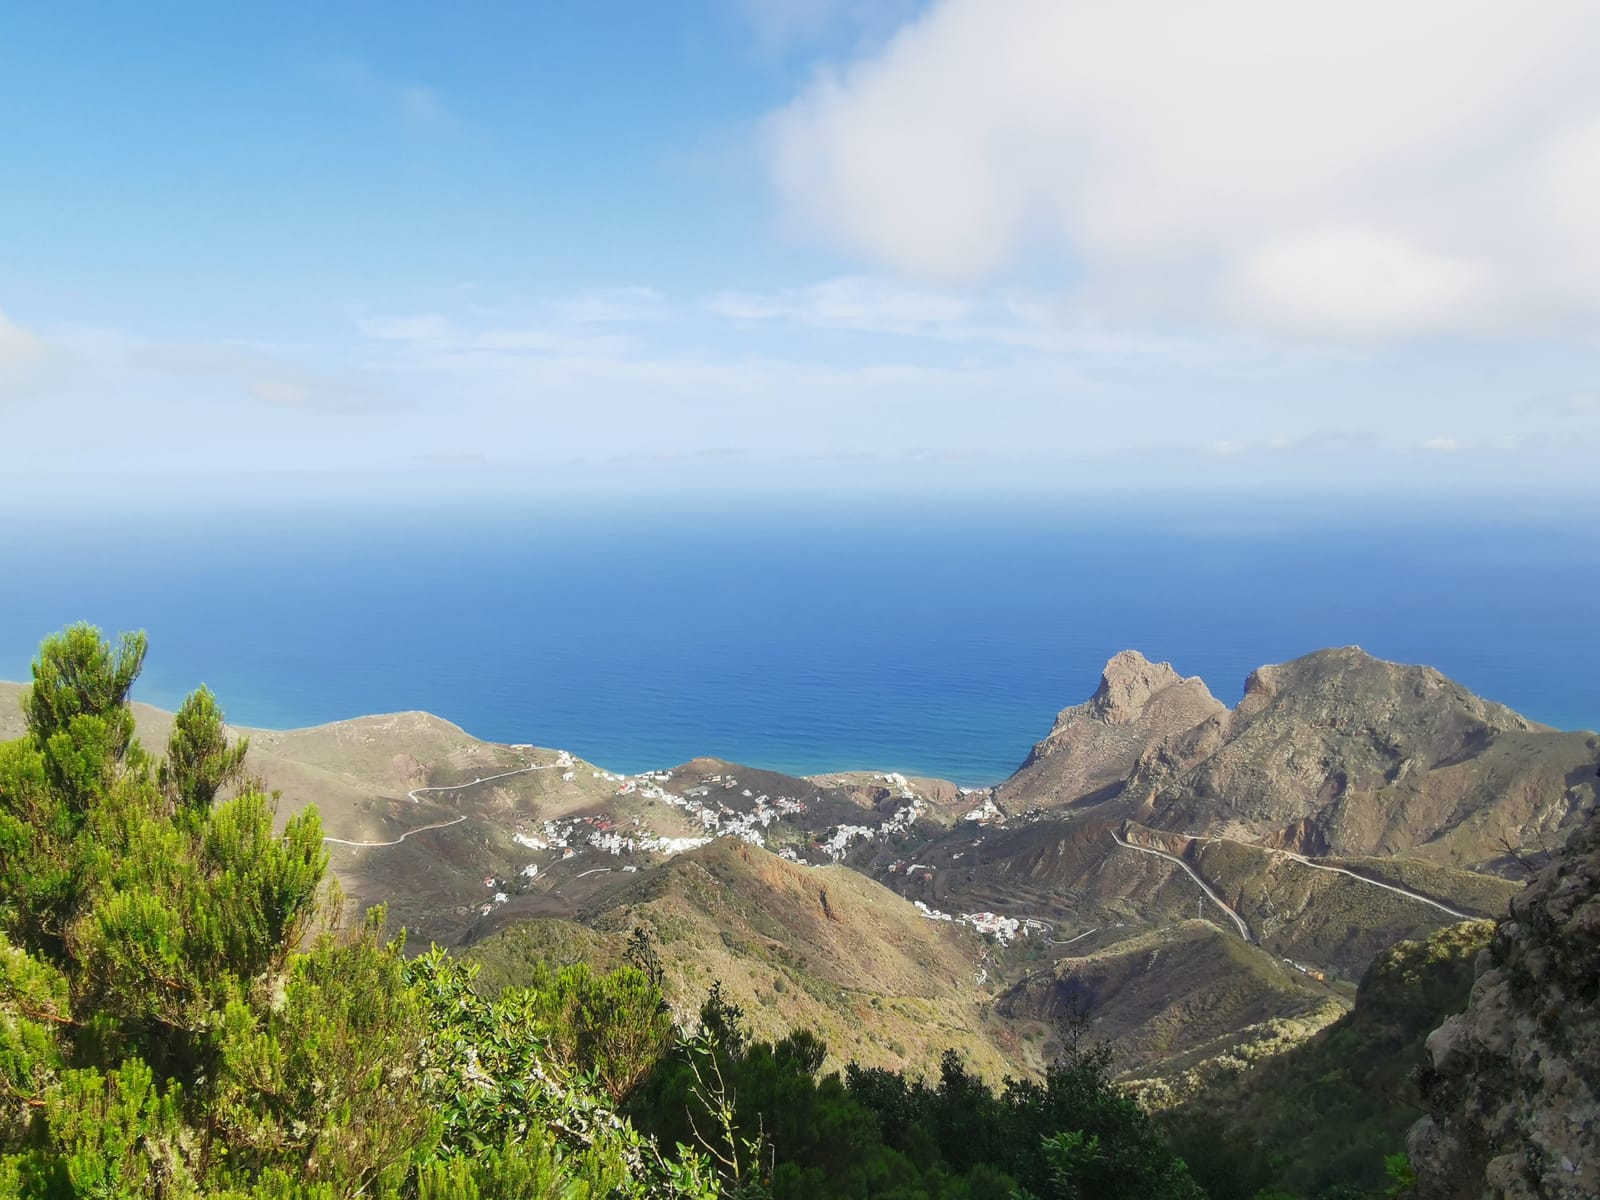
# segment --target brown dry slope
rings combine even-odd
[[[451,723],[423,712],[411,712],[354,718],[302,730],[276,731],[229,726],[232,734],[251,740],[246,768],[269,788],[283,793],[279,819],[315,803],[327,834],[355,841],[385,841],[423,822],[417,814],[454,815],[424,794],[417,802],[407,799],[409,790],[427,785],[461,782],[526,764],[529,755],[475,739]],[[171,728],[172,713],[137,702],[133,705],[138,737],[149,751],[162,752]],[[16,738],[25,731],[20,702],[27,686],[0,682],[0,739]]]
[[[1088,1019],[1088,1036],[1109,1042],[1118,1072],[1140,1074],[1158,1065],[1170,1068],[1196,1056],[1207,1057],[1233,1050],[1272,1024],[1295,1020],[1304,1024],[1303,1037],[1342,1015],[1345,1005],[1326,988],[1259,949],[1204,920],[1192,919],[1170,926],[1152,929],[1058,960],[1050,969],[1031,975],[1003,994],[996,1011],[1015,1020],[1054,1023],[1081,1011]]]
[[[1015,1048],[1002,1024],[985,1018],[994,992],[976,980],[975,966],[983,948],[980,936],[965,927],[926,919],[908,902],[846,866],[805,867],[728,837],[633,875],[615,876],[578,909],[575,921],[537,919],[513,923],[467,951],[485,965],[485,982],[499,986],[524,978],[530,960],[576,958],[612,962],[635,927],[649,931],[664,963],[668,998],[682,1018],[694,1015],[714,980],[744,1009],[757,1036],[775,1038],[800,1025],[823,1035],[836,1066],[849,1061],[932,1073],[943,1050],[958,1047],[979,1070],[996,1078],[1014,1068]]]

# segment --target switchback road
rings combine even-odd
[[[1229,916],[1237,928],[1240,935],[1247,941],[1254,940],[1246,923],[1231,907],[1226,904],[1207,882],[1182,859],[1168,853],[1128,842],[1113,829],[1109,832],[1118,845],[1124,848],[1156,856],[1176,864],[1191,877],[1213,903]]]
[[[470,782],[454,785],[430,786],[413,789],[407,793],[407,798],[415,803],[419,801],[419,793],[456,791],[516,775],[542,770],[552,769],[559,764],[539,764],[516,769],[485,777],[476,778]],[[462,814],[452,820],[423,826],[407,831],[395,839],[387,841],[356,841],[326,836],[322,837],[324,842],[358,848],[377,848],[397,845],[413,835],[458,824],[466,820],[466,815]]]

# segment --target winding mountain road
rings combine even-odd
[[[1337,873],[1432,907],[1461,920],[1476,919],[1474,914],[1462,912],[1431,898],[1401,886],[1383,882],[1344,868],[1324,864],[1294,852],[1219,834],[1203,835],[1188,833],[1173,834],[1193,842],[1206,841],[1224,841],[1281,856],[1309,868]]]
[[[1061,940],[1052,937],[1048,937],[1044,940],[1049,944],[1063,946],[1070,945],[1083,939],[1098,931],[1098,926],[1082,932],[1069,939]]]
[[[398,845],[409,837],[420,833],[452,826],[466,820],[466,815],[462,814],[452,820],[420,827],[411,830],[390,841],[375,842],[367,841],[353,841],[339,838],[324,836],[323,842],[360,848],[383,847]]]
[[[1339,873],[1362,882],[1428,905],[1460,920],[1472,920],[1473,916],[1450,907],[1442,903],[1400,886],[1388,884],[1359,874],[1347,869],[1319,863],[1292,852],[1274,849],[1273,851],[1309,868]]]
[[[1182,859],[1174,855],[1126,841],[1116,830],[1109,831],[1117,844],[1124,848],[1156,856],[1175,864],[1184,870],[1202,890],[1204,894],[1232,920],[1242,938],[1247,941],[1254,941],[1247,924],[1231,907],[1226,904],[1207,882]]]
[[[419,793],[456,791],[505,778],[535,771],[553,769],[561,764],[537,764],[475,779],[465,783],[454,785],[428,786],[411,789],[406,797],[414,803],[419,802]],[[377,848],[395,846],[414,835],[455,825],[466,820],[466,815],[462,814],[452,820],[431,824],[409,830],[395,839],[387,841],[356,841],[327,836],[322,837],[323,842],[358,848]]]

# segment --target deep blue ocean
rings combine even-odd
[[[486,739],[561,747],[629,772],[707,754],[796,773],[871,766],[990,784],[1010,773],[1063,707],[1088,697],[1108,656],[1128,646],[1203,678],[1223,701],[1235,703],[1250,669],[1331,645],[1358,644],[1383,658],[1431,664],[1478,692],[1559,728],[1600,728],[1600,513],[1551,509],[1476,517],[1458,507],[1154,496],[1137,505],[1055,495],[996,498],[714,499],[677,497],[327,506],[187,515],[174,510],[60,518],[0,533],[10,577],[0,595],[0,678],[25,680],[40,637],[75,620],[149,632],[150,654],[136,696],[169,708],[204,680],[237,724],[287,728],[372,712],[425,708]]]

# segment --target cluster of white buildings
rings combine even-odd
[[[1048,930],[1048,924],[1037,919],[1011,917],[986,911],[977,913],[953,915],[931,907],[921,900],[915,900],[914,904],[920,914],[928,919],[967,925],[979,932],[993,937],[1002,945],[1007,945],[1018,937],[1034,932]]]
[[[479,905],[479,911],[481,915],[488,915],[495,908],[508,902],[509,896],[504,891],[496,890],[490,901]],[[485,880],[486,887],[498,888],[498,881],[492,877]]]
[[[992,936],[1003,945],[1008,944],[1025,930],[1021,919],[985,912],[962,915],[959,920],[980,932]]]
[[[912,796],[909,804],[896,810],[880,827],[880,833],[885,836],[894,833],[907,831],[923,816],[927,808],[925,801],[920,797]]]
[[[986,796],[983,803],[968,811],[964,816],[964,820],[982,823],[1003,823],[1005,815],[995,804],[992,796]]]
[[[544,821],[538,834],[520,829],[512,835],[516,844],[535,851],[559,850],[566,859],[585,847],[616,857],[640,853],[674,855],[702,847],[717,837],[731,836],[765,848],[767,833],[777,821],[808,812],[808,802],[792,796],[755,795],[733,775],[713,774],[677,793],[662,786],[672,779],[672,771],[660,770],[629,776],[592,768],[592,778],[616,785],[614,794],[652,800],[681,810],[704,831],[702,835],[669,837],[642,829],[639,817],[632,818],[631,827],[615,827],[603,817],[589,816]],[[857,842],[882,838],[909,830],[927,811],[926,801],[915,793],[902,773],[889,773],[878,776],[907,801],[878,826],[849,824],[833,827],[817,846],[830,862],[839,862]],[[751,802],[748,811],[740,812],[718,798],[729,791]],[[787,861],[810,866],[793,848],[785,846],[777,852]],[[555,766],[568,769],[577,765],[567,751],[560,751]],[[521,873],[530,880],[537,875],[538,866],[530,863]],[[576,771],[567,769],[560,778],[571,782]]]
[[[926,801],[907,790],[904,794],[910,803],[899,808],[879,825],[873,826],[849,824],[836,826],[819,843],[820,849],[834,862],[840,861],[854,844],[861,841],[878,840],[909,830],[926,811]],[[904,783],[903,776],[893,775],[886,778]]]
[[[806,802],[790,797],[753,796],[748,788],[741,794],[754,800],[750,811],[741,813],[711,798],[710,782],[718,783],[723,791],[738,786],[734,777],[711,776],[707,784],[690,787],[681,796],[660,786],[672,777],[668,771],[648,772],[632,778],[595,769],[592,777],[618,784],[614,794],[655,800],[684,811],[706,831],[702,836],[667,837],[642,829],[639,817],[633,817],[630,826],[616,827],[603,817],[589,816],[543,821],[541,834],[518,831],[513,834],[514,843],[532,850],[563,850],[563,857],[572,857],[578,849],[589,848],[614,857],[639,853],[674,855],[704,846],[718,836],[733,836],[760,847],[765,845],[764,831],[785,817],[807,811]]]
[[[743,789],[742,796],[754,800],[750,811],[741,813],[712,798],[712,783],[720,784],[720,790],[726,791],[738,787],[738,781],[734,777],[710,776],[704,783],[685,789],[681,795],[669,792],[659,786],[659,781],[668,777],[664,772],[639,786],[639,794],[684,811],[708,832],[716,836],[733,836],[757,846],[765,846],[764,830],[783,817],[806,812],[807,808],[805,801],[785,796],[773,798],[765,794],[753,796],[749,788]],[[708,838],[696,842],[703,845]]]
[[[858,841],[873,839],[877,834],[877,828],[861,825],[840,825],[833,828],[817,845],[834,863],[840,861],[848,851],[851,845]]]
[[[956,918],[950,914],[945,913],[940,910],[931,908],[924,901],[916,900],[914,904],[921,914],[929,919],[948,922],[953,922]]]

